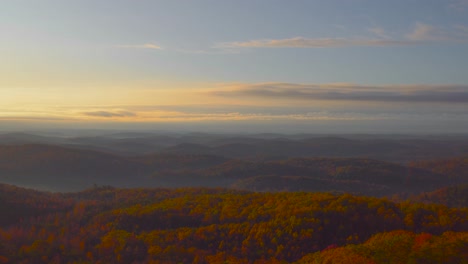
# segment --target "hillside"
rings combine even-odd
[[[450,207],[457,207],[461,208],[464,207],[468,207],[468,184],[458,185],[454,186],[441,188],[431,192],[426,192],[410,198],[412,201],[416,201],[426,203],[438,203],[443,204]]]
[[[374,139],[370,138],[366,139],[354,139],[339,137],[311,137],[313,138],[290,139],[265,139],[251,138],[218,140],[211,143],[186,145],[187,141],[158,151],[163,153],[167,152],[174,153],[187,153],[210,154],[234,158],[262,158],[267,159],[280,157],[281,159],[292,157],[340,157],[345,158],[354,157],[375,159],[402,163],[413,160],[425,160],[439,158],[455,157],[468,154],[468,140],[464,139],[459,140],[441,139],[424,140],[418,139],[396,139],[392,138]]]
[[[363,244],[354,245],[350,245],[342,247],[331,247],[323,251],[307,255],[296,263],[303,264],[314,263],[318,264],[333,263],[468,263],[468,232],[461,232],[457,233],[451,232],[447,232],[437,236],[426,233],[418,234],[406,231],[392,231],[394,232],[380,233],[375,235]]]
[[[319,192],[345,193],[362,194],[364,193],[370,196],[380,197],[394,192],[389,186],[369,183],[368,182],[347,180],[334,180],[318,178],[295,176],[256,176],[237,181],[230,186],[235,189],[266,192],[285,191],[293,192],[296,191]]]
[[[131,189],[97,188],[77,193],[63,194],[42,193],[25,189],[6,186],[1,188],[18,193],[9,200],[20,210],[31,207],[31,200],[20,197],[33,197],[37,205],[54,199],[56,206],[54,212],[47,208],[37,211],[26,211],[28,215],[21,215],[21,221],[15,221],[18,216],[9,216],[0,231],[0,263],[67,263],[71,262],[112,263],[218,263],[226,260],[236,263],[290,263],[306,259],[339,257],[343,251],[339,247],[346,247],[345,251],[357,259],[370,259],[378,263],[385,263],[385,251],[404,248],[398,256],[407,257],[409,253],[417,259],[422,257],[430,263],[442,263],[446,260],[456,259],[464,261],[467,257],[465,253],[468,212],[466,208],[457,209],[431,204],[394,203],[384,199],[324,193],[289,192],[285,193],[256,193],[219,189]],[[405,244],[388,244],[384,241],[401,241]],[[418,241],[418,248],[404,247]],[[434,250],[429,254],[423,255],[426,250]]]
[[[409,164],[411,167],[418,168],[430,171],[445,176],[445,180],[449,183],[453,185],[453,184],[466,183],[468,180],[468,157],[459,157],[457,158],[446,158],[434,160],[418,161],[412,162]]]
[[[0,184],[0,226],[4,226],[16,223],[21,219],[30,217],[58,212],[71,209],[74,203],[72,199],[69,199],[59,194],[50,193],[29,189],[20,188],[12,185]]]
[[[267,134],[249,134],[241,135],[194,133],[103,133],[96,135],[65,136],[38,135],[23,133],[8,133],[0,134],[0,144],[18,145],[27,144],[46,144],[71,148],[95,150],[112,154],[131,156],[145,155],[153,153],[168,154],[200,154],[221,156],[230,158],[257,159],[269,160],[302,157],[366,158],[401,163],[405,163],[411,161],[461,157],[468,155],[468,138],[462,135],[458,136],[426,136],[394,135],[315,135],[301,134],[295,135]]]
[[[431,191],[448,185],[444,172],[426,165],[417,167],[413,164],[409,167],[403,165],[382,161],[359,158],[291,158],[267,161],[261,160],[234,159],[208,154],[193,154],[159,153],[135,156],[126,156],[91,150],[71,148],[49,145],[28,144],[24,145],[8,145],[0,146],[0,182],[46,190],[63,191],[77,191],[96,185],[109,185],[120,187],[231,187],[249,190],[264,191],[286,190],[295,191],[333,191],[380,196],[401,193],[418,193],[424,191]],[[460,182],[465,182],[463,177],[458,177]]]
[[[125,186],[126,183],[130,186],[138,186],[133,183],[144,179],[145,168],[139,163],[120,156],[89,150],[83,150],[47,145],[30,145],[20,145],[0,146],[0,168],[1,182],[26,186],[40,189],[59,190],[79,190],[97,184],[103,185],[112,183],[118,186]]]

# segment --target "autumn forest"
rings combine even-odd
[[[195,135],[128,135],[70,138],[36,136],[24,134],[0,134],[0,175],[2,183],[0,188],[0,263],[468,263],[468,140],[462,137],[443,137],[419,139],[390,136],[379,138],[348,136],[339,137],[266,135],[245,136]]]

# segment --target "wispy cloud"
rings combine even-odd
[[[186,49],[174,49],[172,50],[179,53],[188,54],[200,54],[207,55],[226,54],[238,54],[240,50],[226,47],[221,48],[217,47],[210,47],[212,48],[202,49],[192,49],[194,50]]]
[[[417,41],[434,40],[435,30],[436,32],[435,28],[427,24],[419,23],[417,23],[412,32],[408,33],[406,37],[411,40]]]
[[[458,11],[464,11],[468,9],[468,0],[451,0],[448,5],[449,8]]]
[[[261,39],[244,41],[226,42],[219,43],[214,46],[215,48],[233,50],[247,48],[329,48],[352,47],[361,46],[376,47],[419,45],[426,43],[447,41],[458,42],[468,41],[467,27],[463,25],[456,25],[450,28],[440,28],[424,23],[418,22],[410,32],[393,39],[383,28],[375,27],[368,29],[375,37],[336,38],[317,38],[297,37],[281,39]]]
[[[433,103],[468,103],[468,85],[388,85],[370,86],[350,84],[302,84],[280,83],[261,83],[259,84],[237,84],[216,90],[211,91],[208,93],[215,96],[228,97],[238,96],[243,97],[258,97],[264,99],[273,98],[277,99],[300,100],[356,101],[393,102],[410,102]]]
[[[435,27],[434,26],[418,22],[415,26],[412,32],[411,32],[406,35],[407,39],[414,41],[423,42],[468,42],[468,26],[457,24],[447,28]]]
[[[466,109],[433,109],[417,111],[413,109],[387,109],[381,106],[361,109],[351,108],[338,109],[332,106],[326,108],[309,105],[305,107],[274,106],[267,108],[260,108],[256,106],[237,106],[229,107],[222,105],[212,105],[204,109],[200,108],[187,109],[186,105],[175,105],[168,109],[163,106],[146,106],[142,110],[134,112],[135,118],[122,118],[125,114],[104,110],[91,112],[90,118],[79,109],[66,107],[61,109],[67,109],[66,113],[61,116],[53,116],[50,112],[46,115],[40,111],[25,113],[18,115],[9,115],[0,111],[0,121],[39,121],[62,122],[109,122],[107,121],[134,123],[155,123],[227,121],[234,122],[243,121],[247,122],[254,121],[300,121],[351,121],[406,120],[412,120],[417,121],[426,120],[427,122],[457,120],[462,123],[466,122],[468,117]],[[127,107],[130,109],[138,109],[142,107],[137,105]],[[212,112],[213,108],[219,109]]]
[[[412,42],[404,40],[379,39],[365,38],[345,39],[347,38],[314,38],[294,37],[296,38],[282,39],[272,39],[254,40],[242,42],[229,42],[217,44],[216,47],[221,48],[323,48],[338,47],[361,46],[393,46],[410,45]]]
[[[468,100],[468,86],[446,85],[432,86],[422,85],[370,86],[342,83],[318,84],[264,83],[253,84],[228,83],[219,85],[207,94],[207,90],[200,88],[191,92],[200,94],[206,103],[201,105],[183,103],[171,105],[151,105],[140,104],[118,105],[67,105],[46,107],[39,105],[17,106],[13,109],[9,108],[0,108],[0,123],[5,124],[32,124],[37,121],[58,124],[68,124],[72,122],[118,126],[124,124],[133,128],[143,125],[185,124],[190,121],[190,125],[224,122],[223,124],[249,125],[256,124],[317,124],[345,122],[380,122],[397,124],[430,124],[439,128],[450,122],[466,127],[464,124],[468,124],[468,110],[465,105]],[[447,104],[441,105],[428,104],[424,102],[441,102]],[[234,100],[230,103],[225,103],[224,96]],[[394,102],[410,102],[397,104]],[[336,100],[331,102],[325,100]]]
[[[37,116],[33,115],[29,116],[24,115],[20,116],[5,116],[0,113],[0,121],[77,121],[77,119],[68,117],[47,117]]]
[[[449,28],[442,28],[419,22],[415,24],[415,25],[412,31],[405,35],[408,40],[420,42],[441,42],[464,41],[468,41],[467,35],[464,36],[463,31],[463,26],[460,25]]]
[[[98,110],[100,111],[95,111],[83,112],[83,115],[93,117],[111,118],[120,117],[135,117],[136,115],[135,113],[127,111],[122,110],[118,111],[110,111]]]
[[[383,28],[379,27],[372,27],[374,28],[369,28],[369,32],[373,33],[374,34],[383,39],[391,39],[391,38],[386,32]]]
[[[239,53],[242,49],[253,48],[331,48],[354,47],[378,47],[401,46],[420,45],[425,43],[438,42],[468,42],[468,26],[462,25],[455,25],[449,28],[437,27],[425,23],[417,22],[410,31],[397,37],[391,36],[384,28],[376,26],[366,30],[372,34],[367,37],[347,37],[339,38],[325,37],[313,38],[301,36],[281,39],[256,39],[244,41],[223,42],[217,43],[206,49],[189,49],[171,48],[166,50],[180,53],[193,54],[234,54]],[[163,50],[162,46],[152,43],[128,45],[117,45],[118,48]]]
[[[149,43],[145,44],[129,45],[118,45],[115,47],[124,48],[141,49],[149,49],[160,50],[164,49],[160,46],[155,44]]]

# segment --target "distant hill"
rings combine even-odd
[[[437,174],[444,175],[446,182],[451,185],[460,183],[464,183],[468,182],[468,157],[463,157],[459,158],[452,158],[448,159],[446,158],[434,160],[412,162],[409,164],[411,168],[412,167],[427,170]]]
[[[240,180],[230,186],[236,189],[255,191],[284,191],[293,192],[297,191],[320,192],[345,193],[351,193],[358,194],[363,193],[372,196],[380,196],[395,191],[388,186],[370,183],[362,181],[342,180],[335,180],[296,176],[259,176],[255,177],[252,177]]]
[[[44,144],[61,146],[69,148],[87,149],[127,156],[144,155],[152,153],[191,154],[201,154],[221,156],[230,158],[259,159],[267,160],[300,157],[364,158],[404,163],[411,161],[461,157],[468,155],[468,136],[426,136],[384,135],[336,135],[332,136],[320,135],[292,135],[270,134],[235,135],[192,133],[129,133],[113,133],[88,136],[50,136],[50,134],[40,136],[30,133],[12,133],[0,134],[0,144],[6,145],[31,144]]]
[[[431,192],[426,192],[418,195],[414,197],[410,198],[410,200],[415,201],[426,203],[435,203],[442,204],[446,205],[450,207],[456,207],[460,208],[464,207],[468,207],[468,184],[463,184],[461,185],[441,188]]]
[[[439,175],[420,169],[412,169],[401,165],[380,161],[366,159],[348,158],[296,158],[287,160],[264,162],[236,162],[230,161],[219,166],[211,168],[213,174],[228,177],[242,179],[231,186],[238,188],[260,191],[276,190],[305,191],[336,191],[361,193],[380,196],[400,192],[418,192],[424,190],[431,190],[444,183]]]
[[[45,187],[49,186],[53,189],[78,190],[97,184],[127,187],[136,186],[209,186],[232,187],[254,190],[296,190],[323,191],[332,190],[351,191],[350,185],[356,187],[353,191],[376,194],[376,190],[381,190],[380,194],[397,191],[427,190],[438,184],[436,176],[423,170],[410,174],[405,166],[385,162],[363,159],[299,158],[276,161],[250,161],[224,158],[210,155],[180,154],[156,154],[133,157],[125,157],[89,150],[72,149],[55,146],[40,145],[0,146],[0,171],[3,181],[33,187]],[[266,178],[258,176],[271,176]]]
[[[172,151],[141,155],[125,155],[87,149],[38,144],[24,144],[20,145],[0,145],[0,182],[44,190],[63,191],[81,190],[96,185],[109,185],[121,187],[232,187],[246,190],[267,191],[289,190],[350,192],[376,196],[381,196],[401,193],[414,194],[430,191],[456,183],[468,183],[465,167],[467,159],[455,159],[425,162],[413,162],[405,165],[365,158],[339,158],[335,157],[321,158],[279,158],[263,159],[253,152],[254,158],[233,158],[202,152],[216,148],[195,144],[182,144],[172,148]],[[242,144],[236,144],[237,148],[231,148],[232,153],[243,150]],[[178,151],[184,149],[188,151]]]
[[[198,143],[194,145],[185,142],[178,145],[161,149],[160,152],[210,154],[234,158],[261,158],[265,159],[278,158],[301,157],[354,157],[375,159],[403,163],[414,160],[425,160],[439,158],[455,157],[468,154],[468,140],[446,140],[436,139],[432,140],[386,139],[351,139],[335,137],[316,137],[296,140],[274,139],[239,138],[217,139],[211,143],[202,144]]]
[[[22,218],[41,215],[70,209],[74,203],[68,198],[63,197],[59,194],[55,194],[17,187],[12,185],[0,184],[0,227],[18,222]]]
[[[197,179],[189,178],[190,181],[180,182],[186,174],[191,175],[190,171],[217,165],[228,160],[221,157],[206,155],[172,154],[153,154],[133,157],[123,156],[92,150],[70,148],[50,145],[28,144],[24,145],[0,145],[0,182],[19,185],[38,189],[60,191],[81,190],[96,185],[111,185],[119,187],[137,187],[150,186],[154,187],[172,185],[153,176],[158,175],[171,176],[177,174],[178,178],[170,180],[175,181],[175,186],[198,186],[202,183],[197,183]]]
[[[42,189],[57,190],[79,190],[97,184],[113,184],[117,186],[138,186],[137,182],[143,179],[143,175],[147,174],[144,167],[139,163],[120,156],[89,150],[74,149],[48,145],[20,145],[18,146],[0,146],[0,181],[8,183]]]
[[[53,144],[58,144],[65,143],[67,139],[59,137],[54,137],[40,136],[32,134],[17,132],[13,133],[8,133],[0,134],[0,144],[2,145],[6,145],[29,144],[34,143]]]
[[[161,150],[162,153],[166,153],[185,154],[212,154],[214,151],[211,150],[211,148],[200,144],[190,143],[182,143],[174,146],[168,147]]]

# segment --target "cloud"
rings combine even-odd
[[[95,117],[109,118],[120,117],[135,117],[136,115],[135,113],[127,111],[107,111],[99,110],[101,111],[96,111],[84,112],[82,113],[86,116]]]
[[[373,46],[377,47],[388,46],[392,46],[411,45],[411,42],[404,40],[378,39],[364,38],[349,39],[343,38],[314,38],[294,37],[296,38],[282,39],[272,39],[254,40],[242,42],[229,42],[217,44],[216,47],[221,48],[330,48],[356,46]]]
[[[64,117],[60,118],[61,117],[51,117],[31,116],[4,116],[0,114],[0,121],[76,121],[76,119]]]
[[[160,46],[155,44],[149,43],[145,44],[133,45],[117,45],[117,47],[121,48],[125,48],[142,49],[149,49],[160,50],[164,49]]]
[[[458,11],[466,11],[464,10],[468,9],[468,0],[452,0],[448,5],[449,8]]]
[[[456,25],[450,28],[438,28],[428,24],[418,22],[411,31],[397,38],[390,37],[383,28],[375,27],[367,30],[378,37],[333,38],[317,38],[297,37],[281,39],[261,39],[244,41],[226,42],[216,44],[214,48],[222,49],[231,51],[246,48],[329,48],[352,47],[362,46],[373,47],[401,46],[416,45],[420,45],[424,43],[448,41],[449,42],[467,42],[468,38],[467,27],[463,25]]]
[[[370,120],[411,120],[458,119],[466,117],[466,111],[460,113],[447,111],[440,113],[436,113],[428,111],[418,112],[411,112],[399,111],[393,112],[380,109],[369,109],[361,111],[354,109],[337,110],[335,109],[321,109],[317,110],[312,107],[298,108],[291,112],[289,108],[284,106],[275,106],[268,109],[264,109],[253,106],[239,106],[231,108],[219,105],[214,105],[209,108],[219,108],[216,112],[206,111],[209,109],[186,109],[186,105],[172,106],[172,110],[159,110],[166,107],[163,106],[153,106],[154,110],[148,111],[143,111],[138,113],[139,118],[136,122],[187,122],[210,121],[320,121],[337,121]]]
[[[418,22],[412,31],[406,35],[406,38],[413,41],[424,42],[468,42],[468,26],[458,24],[451,27],[445,28],[441,28]]]
[[[295,95],[290,97],[287,104],[272,104],[268,106],[250,105],[233,105],[216,103],[204,105],[131,105],[121,106],[117,105],[99,106],[64,106],[41,109],[32,108],[26,111],[9,111],[0,109],[0,120],[2,124],[18,122],[32,123],[38,121],[45,122],[62,123],[76,122],[94,124],[127,124],[131,129],[139,126],[166,124],[188,124],[192,126],[199,122],[203,128],[202,124],[223,122],[240,125],[244,124],[278,124],[282,123],[299,124],[315,124],[327,122],[373,122],[377,121],[390,122],[407,122],[414,125],[417,121],[432,125],[437,124],[446,126],[448,121],[457,124],[468,124],[468,110],[464,104],[448,104],[443,106],[428,104],[377,104],[356,102],[351,104],[345,103],[314,103],[307,101],[303,103],[294,100],[298,99],[300,95]],[[318,86],[322,89],[339,90],[343,93],[351,93],[355,90],[361,90],[366,93],[386,87],[371,87],[348,84],[327,84]],[[262,86],[288,88],[300,90],[311,86],[309,85],[278,83],[252,85],[257,89]],[[401,92],[411,90],[421,90],[416,86],[405,86],[393,87]],[[241,84],[227,85],[228,90],[242,90]],[[311,100],[308,96],[305,100]]]
[[[386,39],[390,39],[390,36],[388,35],[387,34],[383,28],[379,27],[372,27],[374,28],[369,28],[369,32],[373,33],[374,34],[381,38]]]
[[[463,30],[461,25],[454,26],[451,28],[438,28],[428,24],[419,22],[415,24],[415,25],[412,31],[405,35],[408,40],[420,42],[439,42],[446,41],[444,42],[463,41],[467,41],[466,36],[462,36]]]
[[[420,41],[429,40],[433,40],[434,38],[435,28],[429,25],[421,23],[417,23],[413,31],[407,34],[406,37],[411,40]]]
[[[266,99],[310,100],[345,101],[392,102],[449,103],[468,103],[468,85],[382,85],[372,86],[349,84],[302,84],[280,83],[261,83],[259,84],[242,84],[232,85],[222,89],[214,90],[207,92],[211,95],[225,97],[239,96],[242,97],[256,97]]]

